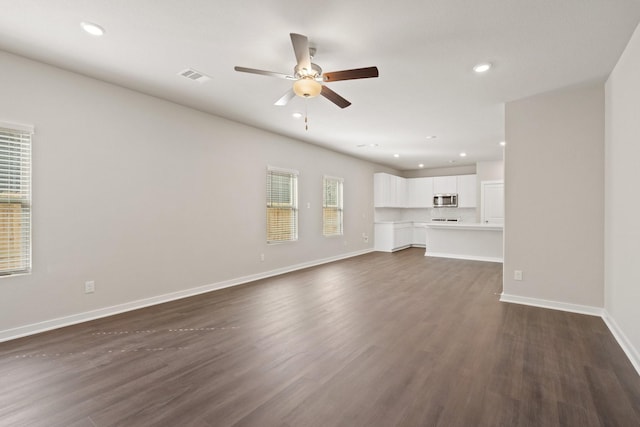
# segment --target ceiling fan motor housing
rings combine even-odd
[[[297,65],[294,69],[294,74],[297,79],[303,78],[310,78],[317,79],[321,81],[322,71],[321,67],[314,63],[311,63],[311,69],[303,68]]]

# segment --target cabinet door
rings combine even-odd
[[[418,226],[418,224],[414,224],[413,230],[413,234],[412,245],[420,246],[421,247],[425,247],[426,245],[426,229],[424,224],[420,223]]]
[[[374,176],[374,207],[389,207],[392,205],[391,196],[391,175],[384,173],[375,173]]]
[[[406,207],[406,179],[385,173],[374,173],[374,207]]]
[[[433,194],[444,194],[457,193],[457,176],[444,176],[440,177],[433,177]]]
[[[476,191],[476,174],[472,175],[461,175],[457,177],[458,206],[462,208],[475,208],[477,204],[476,199],[477,192]]]
[[[481,184],[481,222],[491,224],[504,224],[504,185],[503,181],[483,181]]]
[[[393,207],[407,207],[406,186],[406,179],[402,177],[392,176],[395,190]]]
[[[400,224],[394,224],[394,249],[404,248],[410,246],[413,238],[413,227],[411,223],[404,223]]]
[[[428,208],[433,207],[433,178],[429,177],[424,178],[415,178],[407,179],[407,206],[417,208]]]
[[[391,252],[394,246],[394,225],[390,223],[375,223],[374,226],[374,248],[376,251]]]

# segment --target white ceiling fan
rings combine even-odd
[[[321,67],[311,61],[316,49],[310,48],[307,36],[294,33],[290,33],[292,43],[297,62],[292,75],[238,66],[233,67],[236,71],[269,76],[281,78],[294,81],[292,88],[275,102],[275,105],[282,106],[286,105],[293,97],[298,96],[305,98],[310,98],[321,95],[341,108],[347,108],[351,103],[324,84],[335,81],[379,77],[377,66],[323,73]]]

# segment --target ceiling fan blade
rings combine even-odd
[[[343,80],[347,80],[378,77],[379,73],[377,67],[373,66],[375,67],[370,67],[355,69],[323,73],[323,80],[326,82],[330,82]]]
[[[292,76],[281,73],[274,72],[256,69],[237,66],[234,66],[235,71],[249,73],[269,76],[281,78],[291,80],[296,80],[296,78]]]
[[[308,39],[306,36],[294,33],[290,33],[290,35],[293,47],[297,62],[297,66],[296,69],[302,69],[311,70],[311,61],[309,51],[309,46]]]
[[[321,94],[323,96],[341,108],[345,108],[352,104],[350,102],[326,86],[322,85]]]
[[[292,89],[286,92],[283,96],[274,103],[274,105],[279,106],[283,106],[287,105],[290,100],[296,96],[294,91]]]

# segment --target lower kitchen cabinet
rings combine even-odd
[[[422,223],[414,222],[413,225],[413,233],[412,246],[422,247],[426,247],[426,223]]]
[[[375,251],[392,252],[414,246],[425,247],[426,241],[426,234],[425,223],[415,223],[406,221],[404,222],[383,222],[374,224],[375,241],[374,246]]]

